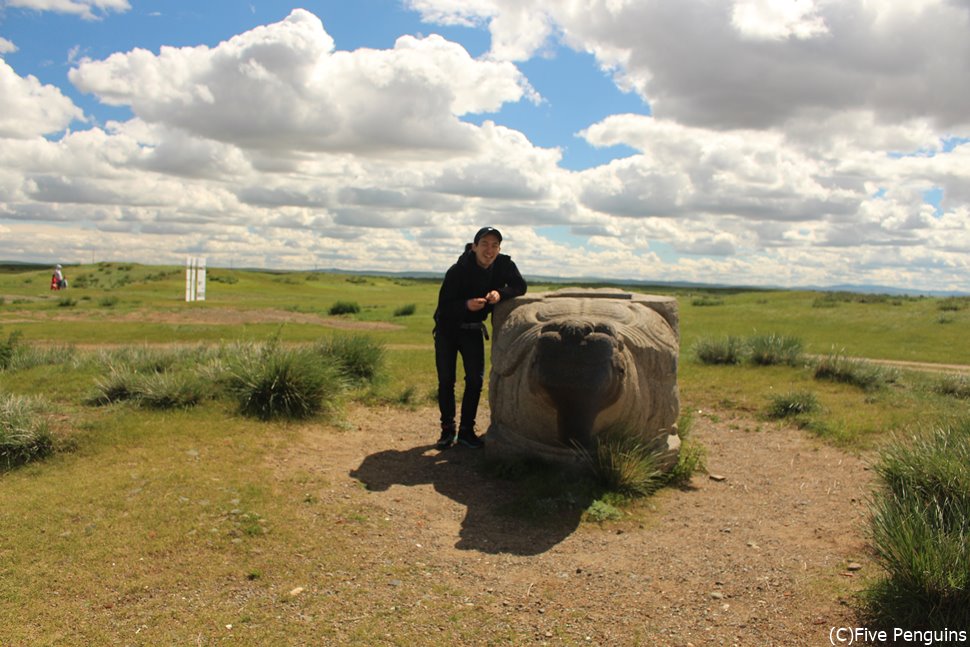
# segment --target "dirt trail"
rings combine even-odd
[[[276,464],[282,478],[296,469],[316,472],[331,486],[317,494],[326,502],[375,508],[391,522],[391,529],[367,531],[358,539],[385,563],[418,564],[422,572],[433,575],[435,590],[450,591],[457,605],[475,605],[476,632],[504,628],[525,643],[616,645],[826,645],[830,626],[854,626],[850,601],[865,574],[876,572],[865,546],[865,499],[872,480],[864,459],[824,445],[789,427],[756,431],[757,423],[743,418],[717,419],[696,415],[692,433],[707,449],[708,470],[723,481],[697,474],[688,490],[664,490],[622,521],[599,524],[580,521],[578,512],[565,513],[545,524],[516,519],[501,511],[513,483],[487,478],[474,468],[484,454],[459,447],[440,453],[433,450],[435,410],[406,411],[358,408],[348,415],[355,426],[335,443],[330,429],[307,428],[300,446]],[[395,583],[395,596],[428,603],[428,580],[403,574]],[[416,612],[398,621],[416,632],[435,631],[434,620]],[[380,607],[382,585],[367,602]],[[361,578],[373,576],[362,563]],[[855,561],[862,571],[847,569]]]

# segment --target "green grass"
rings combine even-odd
[[[0,477],[0,642],[16,644],[110,644],[122,637],[144,644],[179,644],[221,640],[247,632],[241,644],[278,644],[300,639],[338,642],[353,634],[361,644],[395,625],[390,615],[363,620],[346,630],[333,623],[307,623],[307,617],[357,618],[373,591],[387,589],[386,576],[424,578],[429,567],[389,560],[366,545],[367,533],[394,533],[383,507],[343,499],[333,475],[318,469],[312,452],[303,452],[306,427],[339,446],[342,427],[323,416],[292,425],[287,417],[239,416],[240,401],[224,394],[242,348],[276,342],[281,353],[294,353],[334,339],[365,335],[383,354],[373,382],[362,379],[356,391],[329,391],[320,397],[323,408],[356,396],[393,416],[396,408],[426,404],[435,384],[430,313],[434,311],[439,281],[303,272],[285,273],[211,268],[206,303],[184,303],[184,268],[108,263],[70,268],[72,307],[66,313],[48,290],[47,267],[0,273],[2,342],[16,334],[2,379],[4,392],[16,397],[41,396],[57,413],[35,412],[48,426],[56,449],[63,434],[74,440],[74,452],[36,452]],[[942,299],[861,299],[810,292],[715,290],[700,296],[665,287],[636,289],[678,296],[682,355],[677,371],[682,410],[703,418],[740,414],[760,423],[769,393],[813,392],[821,409],[810,415],[805,431],[851,452],[884,444],[891,433],[952,419],[966,408],[965,381],[903,370],[882,388],[866,389],[845,382],[815,379],[813,367],[777,359],[758,366],[750,360],[749,340],[767,329],[775,339],[800,339],[804,355],[822,355],[841,347],[846,357],[970,364],[970,347],[963,342],[970,309],[941,305]],[[527,523],[555,523],[565,515],[605,523],[629,517],[636,505],[593,480],[568,479],[533,465],[494,478],[512,481],[511,489],[531,495],[509,502],[515,517]],[[114,365],[130,373],[118,381],[137,395],[151,379],[162,403],[181,375],[202,378],[205,396],[191,406],[165,404],[157,410],[128,396],[129,404],[95,407],[84,404]],[[703,364],[689,357],[699,340],[741,339],[737,363]],[[480,610],[454,609],[454,604],[412,608],[392,601],[409,622],[424,616],[470,618]],[[704,465],[703,448],[686,435],[681,452],[680,485]],[[335,321],[324,316],[339,301],[361,303],[359,312]],[[474,642],[474,631],[445,629],[440,638]],[[289,369],[299,362],[281,361],[276,376],[295,385]],[[276,469],[281,458],[307,462],[304,468]],[[304,599],[285,599],[294,586],[310,586]],[[770,343],[765,357],[784,356]],[[812,307],[819,298],[837,307]],[[414,303],[414,316],[397,314]],[[320,503],[331,492],[337,502]],[[560,287],[533,285],[531,291]]]
[[[871,530],[873,548],[887,575],[873,583],[866,591],[867,612],[878,626],[901,626],[913,629],[932,630],[967,627],[970,622],[970,418],[960,422],[938,427],[908,439],[897,439],[882,451],[876,469],[883,487],[876,493],[872,505]]]

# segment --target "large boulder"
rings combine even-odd
[[[662,470],[675,465],[680,444],[677,432],[679,409],[677,374],[679,339],[677,302],[674,298],[630,293],[613,289],[568,289],[519,297],[496,305],[493,315],[492,365],[489,388],[491,423],[488,432],[488,451],[535,456],[577,464],[585,452],[595,450],[598,439],[605,434],[626,434],[655,447]]]

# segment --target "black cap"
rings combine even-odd
[[[497,237],[500,243],[503,238],[499,230],[489,226],[481,228],[475,235],[473,240],[476,245],[479,243],[480,239],[486,235],[493,235]]]

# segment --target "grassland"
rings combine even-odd
[[[48,271],[15,269],[0,274],[0,343],[16,332],[16,343],[35,350],[36,363],[0,371],[0,392],[39,399],[59,452],[0,475],[0,644],[175,644],[206,634],[206,642],[233,641],[232,625],[276,644],[314,636],[364,644],[372,633],[392,628],[400,603],[385,591],[372,595],[388,604],[349,634],[306,618],[293,586],[324,573],[335,578],[331,611],[351,619],[371,593],[354,586],[355,533],[330,535],[322,519],[366,532],[393,533],[382,511],[338,496],[320,513],[316,496],[335,481],[311,469],[275,473],[266,457],[293,453],[308,423],[263,422],[239,416],[229,402],[209,399],[188,410],[145,410],[122,404],[96,408],[87,403],[104,366],[91,358],[108,348],[212,346],[277,338],[284,344],[316,343],[324,338],[365,334],[386,345],[388,368],[382,381],[350,391],[345,397],[386,417],[430,403],[434,382],[430,329],[437,281],[329,274],[210,270],[206,302],[186,304],[182,268],[102,264],[67,268],[72,289],[50,293]],[[873,391],[815,378],[810,366],[708,366],[692,360],[692,347],[709,336],[773,334],[798,337],[807,356],[834,352],[878,360],[970,365],[970,347],[964,341],[970,320],[970,308],[931,298],[870,298],[787,291],[685,291],[644,289],[679,297],[682,351],[679,373],[682,407],[712,421],[741,415],[753,420],[754,434],[784,425],[768,414],[779,393],[813,393],[819,409],[800,422],[807,432],[849,452],[867,452],[898,432],[956,418],[965,412],[967,401],[936,388],[940,378],[934,373],[903,371],[893,383]],[[369,554],[373,566],[394,583],[419,574],[420,567]],[[473,639],[476,625],[459,612],[446,637]],[[342,430],[358,423],[346,412],[324,420],[339,445]],[[340,301],[360,304],[360,312],[332,317],[329,310]],[[414,633],[386,644],[431,644]],[[432,441],[433,419],[416,433]],[[493,643],[512,643],[515,636],[498,634]],[[281,494],[297,490],[307,493],[296,501]],[[532,285],[535,292],[556,286]]]

